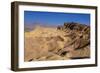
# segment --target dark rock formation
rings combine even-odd
[[[91,28],[87,25],[78,23],[72,22],[68,23],[64,23],[64,25],[62,26],[58,26],[57,29],[63,29],[61,30],[65,29],[69,30],[67,29],[72,30],[83,31],[87,31],[87,33],[90,29]]]
[[[87,49],[87,46],[90,46],[90,26],[83,24],[71,22],[69,23],[64,23],[64,25],[62,26],[58,26],[57,30],[58,28],[58,30],[67,31],[66,34],[68,34],[64,36],[66,37],[70,37],[71,39],[72,40],[68,43],[66,43],[66,45],[64,47],[63,51],[66,51],[72,53],[70,52],[74,53],[75,52],[74,56],[73,54],[71,58],[80,57],[81,58],[80,52],[82,52],[78,50],[83,50],[85,47],[86,50],[91,48],[88,47]],[[75,55],[76,53],[76,57]],[[65,55],[65,52],[64,53]]]

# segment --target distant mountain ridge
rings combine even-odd
[[[25,25],[24,28],[25,31],[32,31],[35,27],[39,26],[44,27],[57,27],[57,29],[65,29],[76,30],[81,31],[85,29],[86,29],[90,30],[90,26],[85,24],[78,23],[74,22],[66,22],[62,25],[54,26],[52,25],[48,25],[44,24],[46,25],[39,23],[34,23],[30,25]]]

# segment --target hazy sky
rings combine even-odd
[[[80,13],[82,14],[76,13],[65,13],[51,12],[44,12],[30,11],[24,11],[24,21],[25,25],[34,25],[34,23],[38,23],[46,25],[63,25],[65,21],[66,22],[77,22],[83,24],[90,25],[90,14],[84,14]]]

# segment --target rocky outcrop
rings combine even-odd
[[[84,31],[91,29],[89,27],[89,26],[82,24],[71,22],[69,23],[64,23],[64,25],[62,26],[58,26],[57,29],[61,29],[62,30],[66,29],[69,30],[67,29],[71,30]]]
[[[84,50],[82,49],[87,48],[86,51],[88,49],[89,51],[90,47],[89,48],[90,44],[90,26],[89,26],[82,24],[72,22],[70,23],[64,23],[64,26],[58,26],[58,28],[56,29],[60,30],[65,31],[67,35],[64,37],[70,37],[71,39],[72,40],[68,43],[66,43],[68,44],[64,46],[63,50],[71,53],[72,52],[73,56],[70,58],[79,57],[83,57],[81,55],[76,55],[75,57],[75,54],[73,54],[74,51]],[[78,54],[78,52],[76,53]],[[87,47],[88,45],[88,48]]]

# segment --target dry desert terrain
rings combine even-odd
[[[53,27],[41,26],[37,25],[33,30],[29,31],[25,31],[25,55],[24,59],[27,63],[28,60],[28,62],[33,61],[38,61],[55,60],[65,60],[76,59],[80,59],[89,58],[90,56],[90,27],[86,25],[78,24],[80,23],[76,23],[70,22],[72,23],[64,23],[64,25],[63,26]]]

